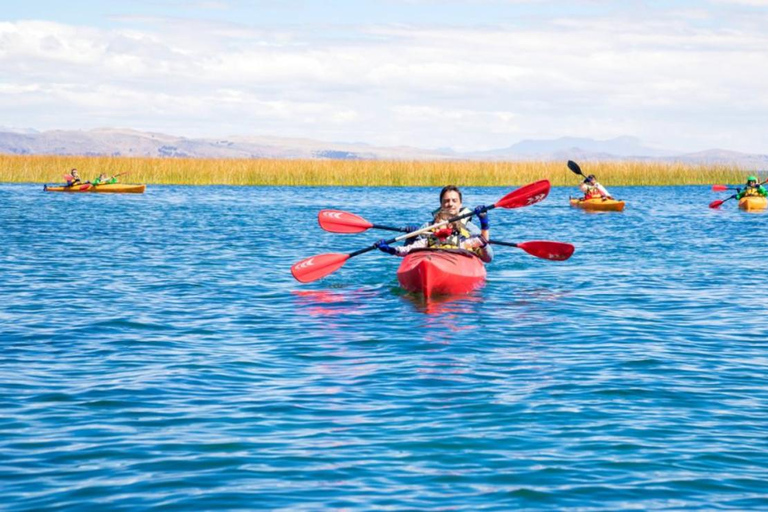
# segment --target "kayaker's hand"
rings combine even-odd
[[[474,208],[473,213],[479,218],[481,230],[489,230],[489,220],[487,211],[487,207],[485,205],[481,205]]]
[[[405,232],[409,233],[418,230],[420,226],[418,225],[412,224],[408,224],[403,228]]]
[[[392,255],[396,254],[396,249],[392,247],[391,247],[387,244],[386,240],[382,239],[382,240],[377,241],[374,245],[376,248],[385,253]]]

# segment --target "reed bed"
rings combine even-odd
[[[129,183],[203,185],[282,186],[418,186],[441,187],[448,183],[463,186],[508,186],[519,185],[546,178],[555,186],[572,186],[578,184],[578,177],[568,170],[564,162],[414,161],[326,160],[228,159],[137,158],[119,157],[0,155],[0,182],[62,183],[63,175],[76,167],[84,180],[92,179],[102,172],[109,174],[128,173],[119,180]],[[625,162],[583,162],[579,163],[586,174],[595,174],[605,186],[648,186],[740,183],[744,181],[746,171],[736,166],[714,165],[691,165],[679,163]]]

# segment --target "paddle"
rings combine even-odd
[[[321,228],[327,231],[335,233],[360,233],[372,228],[390,231],[409,233],[408,229],[374,224],[359,216],[348,212],[335,210],[321,210],[318,215],[318,221]],[[519,243],[513,243],[494,240],[490,240],[489,243],[497,245],[520,248],[529,254],[544,259],[556,261],[568,260],[575,250],[573,245],[559,242],[543,241],[535,241]]]
[[[376,249],[376,244],[370,246],[348,254],[336,253],[323,254],[310,257],[295,263],[291,268],[291,272],[295,279],[304,283],[311,282],[322,278],[332,273],[342,267],[348,259]],[[539,202],[546,198],[551,188],[549,180],[542,180],[527,185],[509,193],[492,205],[484,207],[483,211],[488,211],[498,207],[509,209],[528,206]],[[472,216],[475,212],[469,212],[386,241],[389,244],[414,237],[450,223]]]
[[[723,200],[716,200],[712,202],[709,204],[709,208],[715,209],[720,207],[723,203],[729,200],[733,199],[737,197],[737,194],[735,194]]]
[[[578,164],[573,161],[569,160],[567,163],[568,168],[574,173],[583,177],[586,178],[582,171],[578,165]]]
[[[373,224],[360,216],[344,211],[324,209],[318,213],[318,222],[321,228],[328,232],[349,234],[360,233],[364,232],[371,228],[408,233],[408,230],[401,228],[395,228]]]
[[[740,189],[735,187],[731,187],[724,185],[713,185],[712,187],[712,191],[720,192],[725,191],[731,190],[735,190],[739,191]],[[765,180],[759,183],[759,185],[763,185],[767,183],[768,183],[768,179]]]
[[[579,166],[576,162],[569,160],[567,163],[567,167],[574,173],[583,177],[586,179],[587,178],[583,173]],[[604,196],[601,198],[605,201],[609,196]]]
[[[554,261],[563,261],[569,259],[575,251],[575,247],[571,244],[551,241],[533,241],[518,243],[514,243],[492,240],[489,243],[504,246],[515,247],[520,249],[533,256],[543,259]]]

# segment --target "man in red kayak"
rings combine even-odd
[[[490,236],[488,215],[484,206],[478,206],[472,211],[462,205],[462,195],[457,186],[449,185],[442,189],[440,195],[441,208],[432,213],[435,214],[432,224],[460,215],[474,213],[479,218],[480,228],[470,221],[469,217],[440,228],[427,235],[421,235],[402,247],[391,247],[382,240],[376,243],[376,247],[383,252],[403,256],[415,248],[454,249],[463,249],[471,251],[486,263],[490,263],[493,258],[493,250],[489,244]],[[412,226],[405,227],[409,232],[426,227],[431,224],[425,224],[420,227]]]
[[[588,175],[579,187],[584,194],[583,200],[595,199],[599,198],[606,199],[614,199],[603,186],[596,181],[595,175]]]

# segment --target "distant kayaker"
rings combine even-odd
[[[67,179],[67,187],[73,187],[71,186],[82,184],[82,181],[77,170],[77,169],[72,168],[70,172],[71,179]]]
[[[112,184],[117,183],[117,177],[113,176],[110,178],[107,177],[107,174],[103,173],[101,173],[92,183],[92,185],[96,186],[97,185]]]
[[[580,186],[580,190],[584,193],[584,200],[595,199],[599,198],[606,199],[614,199],[603,186],[596,181],[595,175],[589,175],[584,180]]]
[[[757,196],[768,197],[768,191],[762,185],[758,183],[758,179],[754,176],[748,176],[746,185],[744,189],[740,189],[736,196],[737,200],[744,197],[753,196]]]
[[[488,243],[490,237],[487,212],[478,213],[482,228],[479,234],[472,235],[466,225],[459,221],[448,224],[432,230],[429,234],[421,237],[409,245],[394,247],[389,246],[384,239],[375,244],[378,249],[388,254],[403,256],[416,249],[463,249],[471,252],[487,263],[492,262],[493,254]],[[441,210],[434,218],[432,224],[436,224],[451,219],[457,215],[447,210]]]

